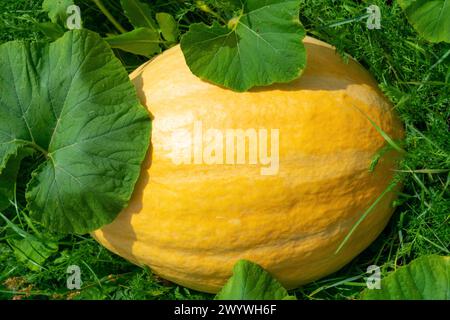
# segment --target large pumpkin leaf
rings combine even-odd
[[[76,30],[67,33],[61,38],[50,44],[18,42],[9,42],[0,46],[0,181],[4,178],[7,166],[18,165],[10,162],[24,148],[30,148],[42,154],[45,159],[33,173],[27,187],[26,197],[31,215],[54,231],[82,233],[90,231],[112,221],[121,210],[127,205],[140,172],[140,167],[149,144],[150,124],[148,113],[139,103],[135,89],[131,83],[125,70],[106,43],[95,33],[85,30]]]
[[[235,265],[233,269],[233,275],[222,289],[217,295],[215,299],[222,300],[292,300],[296,298],[289,295],[286,289],[264,269],[258,265],[249,261],[243,260],[239,260]]]
[[[398,0],[398,2],[404,11],[409,21],[420,35],[430,42],[440,42],[444,41],[450,43],[450,1],[446,0]]]
[[[255,86],[264,86],[279,82],[289,82],[299,77],[305,67],[306,61],[306,52],[301,39],[305,36],[305,32],[299,20],[299,0],[242,0],[240,14],[229,21],[227,26],[220,25],[216,22],[211,27],[204,24],[191,24],[189,31],[182,37],[181,46],[189,67],[194,74],[201,78],[237,91],[245,91]]]
[[[366,300],[450,300],[450,257],[445,257],[433,255],[418,258],[406,266],[400,268],[381,280],[381,289],[366,289],[362,294],[362,298]]]

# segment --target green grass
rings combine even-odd
[[[373,244],[343,269],[336,273],[292,292],[300,299],[354,299],[365,286],[366,267],[375,264],[380,266],[384,275],[420,256],[433,253],[449,256],[450,232],[450,132],[450,69],[449,44],[431,44],[419,38],[395,3],[389,5],[386,1],[357,1],[311,0],[302,2],[301,19],[309,34],[335,45],[341,54],[346,53],[356,58],[374,75],[383,91],[392,101],[406,128],[406,138],[402,147],[407,151],[399,172],[404,187],[396,204],[396,211],[388,226]],[[87,235],[62,237],[48,234],[37,224],[28,222],[26,212],[22,210],[24,186],[17,186],[17,208],[3,213],[13,224],[8,224],[0,217],[0,299],[209,299],[211,295],[196,292],[170,283],[152,274],[150,270],[137,267],[109,252]],[[44,39],[35,26],[35,21],[45,21],[46,17],[40,10],[40,1],[4,0],[0,2],[0,42],[16,39]],[[176,16],[184,32],[192,22],[211,21],[211,17],[194,6],[192,1],[172,1],[152,1],[155,11],[170,12]],[[49,250],[38,272],[30,270],[30,262],[14,253],[10,244],[19,239],[34,243],[38,241],[49,247],[57,245],[57,250]],[[89,0],[81,4],[85,26],[102,33],[116,32],[114,28]],[[357,19],[366,13],[365,8],[371,4],[379,4],[382,14],[382,30],[367,30],[365,20]],[[69,265],[81,266],[83,283],[81,291],[66,290],[66,270]],[[130,27],[115,1],[104,1],[125,29]],[[118,53],[129,71],[144,61],[140,58]]]

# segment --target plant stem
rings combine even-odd
[[[107,18],[115,27],[118,31],[122,33],[126,33],[127,31],[114,17],[104,5],[101,0],[92,0],[101,11]]]
[[[28,142],[28,145],[37,151],[38,151],[43,154],[46,159],[48,158],[48,151],[40,147],[40,146],[33,142]]]
[[[196,1],[196,7],[202,11],[211,15],[218,20],[225,24],[227,24],[227,21],[221,16],[216,12],[211,9],[207,4],[202,1]]]
[[[370,16],[369,14],[365,14],[360,16],[336,22],[328,25],[320,26],[319,29],[326,28],[331,28],[344,25],[347,24],[360,21]]]
[[[47,150],[44,149],[38,145],[33,141],[29,141],[21,139],[16,139],[13,141],[18,142],[22,142],[24,145],[25,146],[35,150],[39,152],[47,159],[49,158],[49,154]]]

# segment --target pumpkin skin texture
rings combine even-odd
[[[278,84],[239,93],[202,81],[190,72],[179,46],[173,47],[137,69],[130,76],[136,87],[142,103],[147,106],[153,118],[151,147],[129,206],[110,224],[94,232],[94,237],[108,249],[136,264],[150,266],[155,273],[178,284],[201,291],[216,293],[232,274],[232,266],[240,259],[247,259],[259,264],[290,289],[315,280],[340,269],[369,245],[383,230],[393,212],[392,203],[396,196],[395,190],[386,194],[359,226],[339,253],[334,253],[354,224],[391,183],[399,155],[392,151],[384,154],[372,173],[369,168],[376,153],[387,143],[369,121],[368,117],[380,126],[392,139],[402,139],[403,126],[392,110],[392,106],[379,90],[376,83],[364,68],[351,58],[347,65],[328,44],[306,36],[304,40],[307,50],[307,68],[299,79],[287,84]],[[222,130],[258,128],[279,129],[279,172],[273,175],[261,175],[261,165],[247,164],[174,164],[169,148],[174,130],[185,129],[192,131],[195,121],[202,121],[204,130],[211,128]]]

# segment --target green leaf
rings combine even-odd
[[[1,211],[11,206],[11,202],[14,198],[15,184],[17,179],[17,175],[20,167],[21,161],[26,157],[31,155],[35,150],[28,148],[15,148],[15,155],[8,152],[6,157],[4,157],[5,164],[4,168],[0,168],[0,211]]]
[[[30,270],[37,271],[41,270],[44,262],[54,253],[58,251],[58,243],[48,241],[46,242],[41,241],[32,237],[28,237],[24,239],[12,239],[8,240],[9,245],[11,246],[17,259],[25,264]]]
[[[116,48],[128,52],[149,57],[161,51],[160,46],[160,40],[159,33],[155,31],[148,28],[137,28],[132,31],[122,34],[105,38],[105,39],[112,48]]]
[[[1,213],[0,212],[0,217],[6,222],[8,235],[6,237],[8,243],[12,249],[17,259],[25,264],[30,270],[37,271],[41,270],[43,267],[43,263],[54,253],[58,252],[58,243],[48,238],[38,238],[30,234],[17,226]]]
[[[4,167],[10,157],[23,147],[31,148],[42,155],[44,160],[33,173],[26,190],[26,197],[31,216],[52,230],[64,233],[86,233],[111,222],[128,203],[140,172],[140,167],[149,144],[150,124],[148,112],[140,105],[135,89],[129,80],[127,72],[106,43],[95,33],[85,30],[75,30],[66,33],[63,37],[50,44],[13,41],[0,45],[0,131],[0,167]]]
[[[121,4],[125,14],[129,20],[132,25],[136,28],[142,27],[151,29],[157,31],[157,25],[152,17],[153,13],[149,5],[141,2],[137,0],[121,0]]]
[[[67,13],[67,8],[72,5],[74,5],[74,1],[72,0],[44,0],[42,5],[42,9],[46,12],[47,12],[50,19],[53,23],[58,24],[62,26],[66,26],[66,20],[68,16]]]
[[[425,39],[431,42],[442,42],[442,41],[450,43],[450,1],[446,0],[398,0],[398,2],[404,11],[409,21],[417,32]]]
[[[174,18],[171,14],[165,13],[157,13],[156,15],[156,19],[159,25],[159,27],[163,36],[166,41],[174,43],[178,41],[179,34],[180,34],[177,21]]]
[[[233,275],[214,299],[221,300],[295,300],[295,297],[289,295],[286,289],[275,279],[271,275],[258,265],[246,260],[239,260],[235,265],[233,269]]]
[[[61,26],[55,23],[51,22],[45,22],[41,23],[37,23],[36,25],[39,30],[46,36],[52,40],[56,40],[64,35],[64,31]]]
[[[432,255],[421,257],[415,260],[408,265],[400,268],[381,280],[381,289],[367,289],[362,292],[362,299],[369,300],[450,300],[450,257]]]
[[[305,48],[301,40],[305,36],[305,32],[299,20],[299,0],[244,0],[243,5],[243,11],[240,15],[230,20],[227,26],[222,26],[216,23],[209,27],[204,24],[191,24],[189,31],[181,38],[181,47],[185,56],[187,64],[193,73],[202,79],[230,88],[236,91],[245,91],[255,86],[264,86],[279,82],[289,82],[299,77],[305,67],[306,61],[306,53]]]

